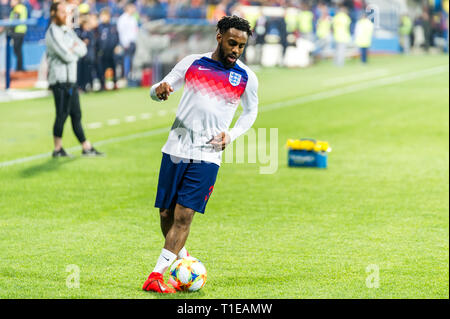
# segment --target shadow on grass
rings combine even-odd
[[[60,167],[66,164],[74,161],[78,158],[74,157],[72,158],[51,158],[45,162],[40,164],[29,167],[21,171],[19,174],[22,178],[28,178],[36,176],[43,173],[47,173],[58,170]]]

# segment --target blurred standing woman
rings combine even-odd
[[[49,68],[48,73],[48,81],[54,97],[56,112],[56,117],[53,129],[54,141],[54,148],[53,157],[65,157],[69,156],[62,147],[62,137],[64,124],[69,114],[72,122],[72,127],[75,134],[82,146],[82,155],[87,156],[99,156],[104,154],[97,151],[86,138],[84,132],[81,122],[81,111],[77,85],[77,60],[87,54],[87,49],[85,43],[79,39],[73,30],[66,25],[67,16],[66,5],[62,2],[57,2],[52,4],[50,9],[51,23],[46,33],[45,39],[47,48],[47,56]]]

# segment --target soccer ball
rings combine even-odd
[[[191,256],[189,256],[178,260],[173,263],[170,269],[170,275],[172,279],[176,281],[180,288],[185,291],[197,291],[203,287],[206,282],[207,274],[206,268],[204,266],[199,260]]]

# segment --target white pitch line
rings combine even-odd
[[[296,98],[281,102],[269,104],[259,109],[260,113],[291,106],[322,100],[347,94],[365,90],[371,88],[383,86],[390,84],[399,83],[427,76],[435,75],[446,72],[449,72],[449,65],[444,65],[427,69],[398,75],[357,84],[332,90],[324,91],[309,95]],[[164,127],[144,132],[105,140],[96,142],[95,145],[104,145],[137,139],[145,137],[153,136],[169,132],[170,127]],[[48,152],[31,156],[3,162],[0,162],[0,167],[5,167],[49,157],[52,153]],[[80,145],[66,149],[70,152],[81,149]]]
[[[133,115],[129,116],[126,116],[125,118],[125,122],[135,122],[136,120],[136,116],[132,116]]]
[[[345,84],[349,84],[352,82],[358,82],[366,80],[369,80],[377,78],[384,76],[388,76],[391,75],[388,69],[378,69],[368,72],[361,73],[338,77],[326,79],[322,82],[322,85],[327,86],[335,86],[338,84],[340,85]]]
[[[87,126],[87,128],[91,129],[95,129],[100,128],[104,125],[100,122],[92,122],[94,123],[89,123],[85,126]]]
[[[120,120],[118,119],[111,119],[107,121],[107,124],[111,126],[120,124]]]
[[[141,120],[142,118],[143,120],[152,118],[152,114],[148,113],[142,113],[140,116]]]
[[[303,104],[326,99],[347,94],[365,90],[371,88],[383,86],[398,83],[423,77],[435,75],[449,71],[449,65],[446,65],[423,70],[407,73],[385,78],[377,79],[372,81],[364,82],[343,87],[331,90],[324,91],[309,95],[300,97],[285,101],[275,103],[268,105],[261,110],[261,112],[265,111],[269,111],[294,105]]]
[[[167,113],[167,110],[160,110],[157,112],[158,116],[163,116],[167,115],[168,111]]]

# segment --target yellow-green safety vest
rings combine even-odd
[[[22,4],[17,4],[13,9],[10,14],[10,20],[14,20],[19,19],[24,21],[27,19],[28,15],[26,6]],[[16,33],[26,33],[28,27],[24,24],[22,24],[20,25],[15,26],[14,31]]]
[[[318,20],[317,25],[316,33],[318,38],[320,39],[324,39],[328,37],[330,35],[331,31],[331,19],[327,17],[326,18],[322,18]]]
[[[313,22],[314,16],[312,12],[310,11],[304,10],[299,13],[298,19],[299,25],[299,29],[301,33],[309,33],[313,32]]]
[[[349,16],[345,13],[344,12],[340,12],[336,14],[336,15],[333,19],[332,23],[334,32],[334,37],[336,42],[341,43],[349,43],[351,40],[350,28],[351,20]]]
[[[367,18],[361,18],[357,23],[355,27],[356,32],[355,35],[355,43],[358,47],[363,48],[368,48],[371,46],[374,27],[373,23]]]
[[[413,24],[412,25],[412,20],[407,16],[403,16],[401,19],[401,25],[399,30],[401,35],[408,35],[411,33]]]
[[[288,12],[285,17],[286,29],[288,33],[292,33],[296,31],[297,29],[298,17],[296,13]]]
[[[245,16],[246,19],[249,23],[252,30],[255,28],[257,20],[258,20],[260,14],[258,13],[246,13]]]

